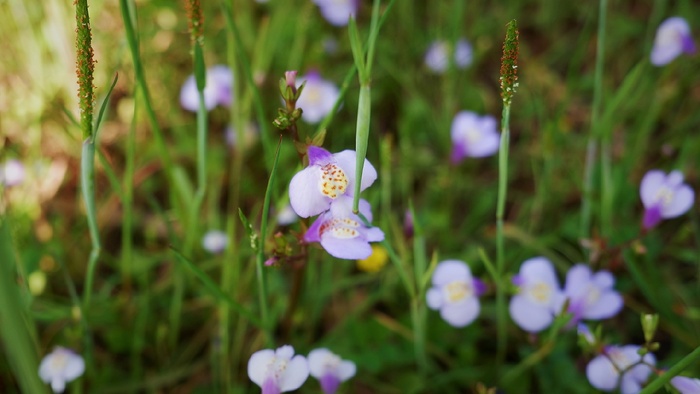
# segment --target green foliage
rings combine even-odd
[[[543,0],[492,2],[444,1],[364,1],[348,28],[330,26],[310,0],[230,1],[201,2],[201,14],[187,16],[183,2],[90,2],[95,66],[95,97],[104,97],[90,143],[83,148],[75,113],[94,114],[75,93],[75,10],[70,2],[27,2],[12,0],[0,4],[0,36],[9,48],[0,68],[4,95],[0,102],[0,162],[19,157],[28,168],[28,180],[20,187],[0,189],[0,330],[4,351],[0,361],[1,392],[47,392],[36,373],[40,358],[57,345],[73,348],[89,359],[86,375],[68,387],[75,392],[259,392],[246,376],[247,359],[256,350],[290,344],[302,355],[321,345],[358,364],[358,376],[340,386],[343,393],[474,393],[478,383],[510,393],[593,393],[584,370],[591,355],[579,349],[576,333],[558,320],[559,329],[531,336],[515,326],[504,312],[513,289],[510,280],[523,260],[542,254],[554,262],[560,277],[578,261],[613,272],[626,307],[617,317],[597,323],[604,343],[637,344],[658,343],[658,365],[671,368],[649,385],[660,390],[673,373],[699,377],[700,328],[700,218],[696,210],[642,234],[638,182],[651,168],[680,169],[696,192],[700,189],[699,57],[683,56],[662,69],[647,62],[656,27],[667,16],[682,15],[698,33],[700,5],[690,2],[609,2],[601,31],[599,9],[586,2]],[[352,261],[335,260],[318,246],[297,243],[313,219],[279,226],[275,215],[286,205],[289,181],[302,166],[297,149],[309,141],[334,152],[356,148],[380,170],[378,183],[361,195],[373,204],[374,223],[383,229],[391,263],[375,274],[361,272]],[[509,150],[504,173],[495,157],[450,163],[450,128],[453,116],[462,109],[496,116],[502,108],[499,68],[507,22],[518,19],[519,41],[518,96],[509,110]],[[464,328],[453,328],[425,305],[425,290],[437,261],[462,258],[488,286],[477,321]],[[272,126],[281,103],[279,78],[293,68],[302,74],[314,69],[340,87],[341,97],[320,125],[307,124],[292,112],[280,120],[298,126],[298,142]],[[205,65],[228,64],[234,74],[233,105],[194,115],[179,108],[180,84],[195,70],[201,91]],[[444,75],[430,72],[424,64],[425,49],[437,38],[454,42],[462,36],[473,45],[473,64],[464,70],[451,63]],[[222,255],[209,254],[199,245],[205,231],[224,229],[230,244]],[[282,241],[287,264],[269,267],[264,264]],[[416,232],[408,235],[401,226],[408,210],[417,221]],[[225,127],[236,128],[236,146],[225,144]],[[31,275],[46,279],[45,287],[32,290],[28,281]],[[640,325],[641,313],[658,316],[658,324]],[[307,382],[298,392],[319,392],[317,382]],[[81,175],[88,194],[82,202],[77,186]],[[597,146],[587,165],[589,139]],[[496,232],[503,238],[497,254]],[[500,223],[495,220],[500,195]]]

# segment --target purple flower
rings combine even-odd
[[[536,257],[527,260],[522,264],[519,273],[513,279],[513,283],[519,288],[519,292],[511,300],[509,306],[510,315],[516,324],[528,332],[538,332],[548,327],[559,312],[564,299],[552,263],[544,257]]]
[[[657,66],[662,66],[667,64],[683,53],[690,54],[694,53],[696,49],[695,44],[692,38],[690,28],[686,20],[680,17],[672,17],[667,19],[658,27],[652,50],[650,55],[651,63]]]
[[[248,364],[248,374],[250,379],[256,384],[261,387],[263,394],[277,394],[298,389],[306,380],[309,374],[309,366],[305,357],[301,355],[294,356],[294,351],[293,347],[289,345],[284,345],[276,350],[268,349],[258,351],[251,355]]]
[[[480,305],[478,297],[484,290],[482,283],[472,277],[469,267],[465,262],[457,260],[447,260],[438,264],[432,276],[433,287],[426,292],[427,305],[434,310],[440,310],[441,317],[449,324],[455,327],[463,327],[473,322],[480,312]]]
[[[666,175],[662,170],[651,170],[645,174],[641,182],[640,189],[640,196],[645,209],[643,221],[643,228],[649,229],[655,226],[663,219],[673,218],[682,215],[692,207],[694,199],[694,192],[688,185],[683,183],[683,174],[679,171],[673,171]]]
[[[347,25],[351,15],[355,16],[359,7],[359,0],[313,0],[315,4],[319,6],[319,9],[324,18],[330,23],[335,26],[341,27]]]
[[[615,280],[612,274],[607,271],[600,271],[594,274],[588,266],[581,264],[577,264],[568,271],[564,293],[569,300],[569,306],[568,311],[574,315],[571,324],[575,324],[582,319],[597,320],[613,317],[622,309],[624,303],[621,295],[613,289]]]
[[[495,118],[489,115],[480,116],[475,113],[467,111],[461,111],[454,117],[451,128],[451,133],[453,145],[451,159],[453,163],[457,163],[466,157],[484,157],[492,155],[498,151],[500,140],[500,135],[497,130],[497,123]]]
[[[588,344],[592,346],[596,344],[596,340],[593,334],[590,330],[585,324],[581,323],[579,323],[577,327],[577,331],[580,338],[581,336]]]
[[[638,354],[639,346],[631,345],[624,346],[607,346],[604,350],[603,354],[597,356],[588,363],[586,370],[586,374],[588,379],[592,386],[600,390],[607,391],[614,391],[620,383],[619,389],[622,394],[633,394],[641,391],[641,386],[647,379],[652,370],[650,366],[655,364],[655,358],[651,353],[647,353],[643,358]],[[646,364],[638,364],[641,360]]]
[[[368,258],[373,252],[369,242],[378,242],[384,240],[384,233],[378,228],[365,226],[359,216],[352,213],[352,198],[348,196],[341,196],[330,205],[330,209],[318,217],[304,235],[304,242],[320,242],[322,247],[335,258],[356,260]],[[362,198],[359,203],[359,212],[371,223],[372,217],[370,204]]]
[[[83,374],[85,370],[85,364],[83,358],[71,350],[63,347],[56,347],[53,352],[46,355],[41,362],[39,368],[38,373],[41,379],[46,383],[50,383],[54,393],[62,393],[65,389],[65,384],[77,378]]]
[[[450,45],[447,41],[441,40],[437,40],[432,43],[426,52],[425,58],[424,60],[427,67],[432,71],[436,73],[443,73],[447,70],[449,63]],[[454,50],[454,61],[456,68],[463,69],[469,66],[472,62],[472,47],[466,39],[461,39],[456,42]]]
[[[301,217],[305,218],[319,214],[329,209],[331,202],[340,197],[346,195],[352,196],[356,176],[355,169],[356,151],[346,150],[335,154],[331,154],[323,148],[309,145],[308,150],[309,166],[295,175],[291,181],[289,189],[290,203],[295,212]],[[361,181],[361,190],[367,189],[377,178],[377,172],[366,158]]]
[[[310,375],[319,380],[324,394],[331,394],[335,393],[340,384],[354,376],[356,372],[356,366],[354,362],[342,359],[338,356],[325,348],[319,348],[310,352],[308,356]]]
[[[210,68],[206,71],[206,83],[204,91],[204,96],[205,106],[207,110],[212,110],[216,105],[227,106],[231,105],[232,95],[233,76],[230,69],[224,65],[217,65]],[[183,84],[180,93],[180,102],[183,108],[190,111],[195,112],[199,109],[199,100],[195,77],[194,75],[190,75]]]
[[[7,187],[15,186],[20,184],[24,181],[25,177],[25,170],[24,166],[20,161],[13,159],[7,161],[2,165],[0,165],[0,185]]]
[[[687,377],[681,376],[677,376],[672,378],[670,382],[672,386],[682,394],[700,394],[700,379],[695,379]]]
[[[301,83],[306,82],[303,90],[299,98],[296,103],[297,107],[302,109],[302,119],[307,122],[313,124],[320,122],[327,114],[331,112],[335,103],[339,96],[339,90],[335,84],[320,77],[317,72],[311,72],[299,78]]]
[[[208,252],[214,254],[218,254],[222,252],[226,249],[228,242],[228,236],[223,232],[219,230],[211,230],[205,234],[202,240],[202,244],[204,249]]]

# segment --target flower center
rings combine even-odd
[[[322,175],[319,184],[319,188],[322,194],[330,198],[334,199],[345,193],[349,181],[342,169],[333,163],[329,163],[322,167],[321,166]]]
[[[674,191],[669,188],[665,186],[662,186],[657,193],[655,197],[655,201],[663,206],[667,206],[672,202],[674,195]]]
[[[287,368],[288,362],[285,358],[273,357],[268,364],[268,377],[278,382],[284,374]]]
[[[68,357],[66,353],[62,351],[60,352],[56,351],[53,355],[50,362],[51,368],[55,371],[60,371],[64,370],[68,362]]]
[[[444,291],[447,301],[451,303],[455,303],[467,298],[473,295],[473,291],[472,287],[467,282],[463,281],[453,281],[444,286]]]
[[[618,349],[609,349],[606,353],[610,359],[614,366],[614,367],[618,373],[623,370],[630,366],[632,362],[629,358],[625,356],[625,354]]]
[[[334,238],[345,239],[350,239],[358,237],[360,234],[357,229],[360,227],[360,223],[349,218],[334,218],[324,223],[320,226],[319,233],[322,236],[325,232],[329,232]]]
[[[548,304],[551,298],[552,294],[552,288],[547,284],[543,282],[540,282],[528,288],[527,293],[530,299],[536,303],[541,304]]]
[[[601,292],[599,288],[594,286],[589,286],[588,291],[586,295],[586,304],[589,306],[594,305],[599,300],[601,296]]]
[[[474,127],[470,127],[466,129],[465,134],[466,139],[469,144],[475,144],[482,140],[482,134],[478,128]]]

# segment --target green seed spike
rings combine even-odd
[[[501,61],[500,77],[501,91],[501,96],[505,105],[509,107],[513,95],[518,87],[517,64],[519,49],[519,33],[517,29],[517,24],[516,20],[512,20],[508,23],[506,35],[503,46],[503,55]]]
[[[78,93],[80,112],[80,123],[84,140],[93,136],[93,129],[92,125],[93,117],[94,86],[93,88],[94,56],[93,49],[91,43],[92,39],[87,0],[76,0],[75,4],[76,8],[76,47],[77,51],[76,62],[76,71],[78,83]]]

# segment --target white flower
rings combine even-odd
[[[463,327],[471,323],[479,315],[480,307],[478,297],[482,292],[483,285],[472,277],[469,267],[465,262],[457,260],[446,260],[438,264],[432,276],[433,287],[428,290],[426,294],[427,304],[431,309],[440,310],[440,315],[446,322],[455,327]]]
[[[23,164],[17,160],[12,159],[4,163],[4,165],[0,165],[0,184],[6,186],[6,187],[15,186],[23,182],[25,177],[25,170]]]
[[[289,345],[285,345],[275,350],[269,349],[261,350],[251,355],[248,365],[248,374],[250,379],[256,384],[262,388],[262,394],[268,394],[278,393],[296,390],[305,382],[309,375],[309,366],[305,357],[300,355],[295,356],[293,347]]]
[[[227,234],[223,232],[218,230],[211,230],[205,234],[202,241],[203,248],[207,251],[213,254],[217,254],[220,253],[226,249],[228,243],[228,239]]]
[[[85,369],[85,364],[83,358],[69,349],[61,347],[56,347],[53,352],[46,355],[40,364],[38,373],[41,379],[46,383],[50,383],[53,391],[56,393],[63,393],[66,383],[71,381],[77,378],[83,374]]]
[[[356,371],[356,366],[354,362],[342,359],[331,351],[325,348],[319,348],[310,352],[308,358],[310,375],[319,380],[324,394],[331,394],[335,393],[340,383],[349,379],[355,375]]]

